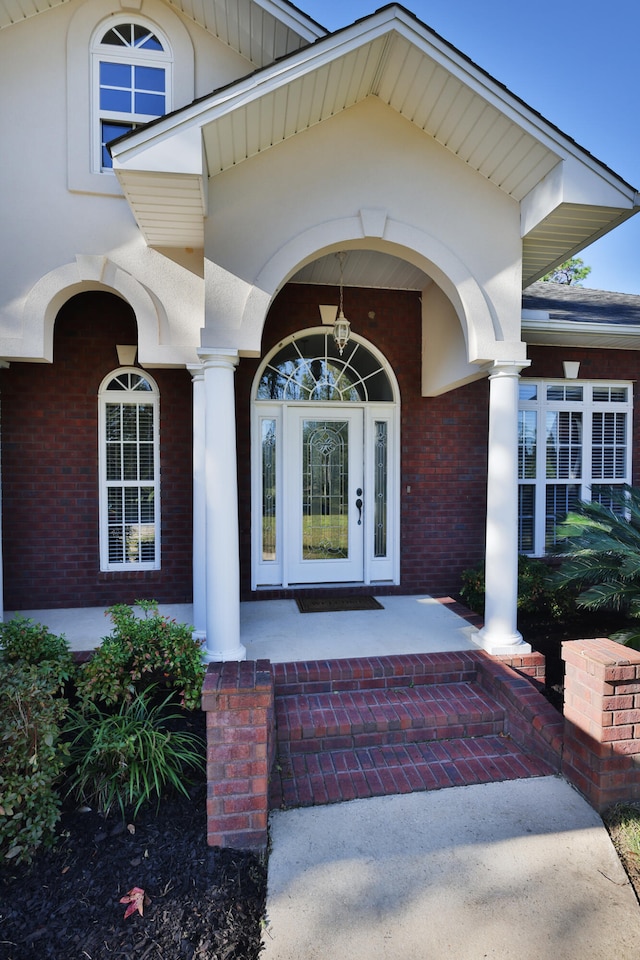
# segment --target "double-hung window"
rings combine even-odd
[[[159,398],[157,386],[148,375],[134,368],[122,368],[109,375],[102,384],[99,394],[100,527],[101,569],[106,571],[160,569],[159,414]]]
[[[93,74],[95,129],[95,158],[94,167],[98,172],[112,169],[112,163],[107,144],[140,125],[165,114],[170,109],[171,87],[171,53],[167,41],[153,28],[141,21],[130,20],[104,29],[98,35],[93,47]]]
[[[521,552],[540,556],[552,551],[557,539],[557,527],[579,500],[605,500],[607,487],[631,483],[631,442],[632,384],[628,383],[523,380],[520,385],[519,430],[519,548]]]

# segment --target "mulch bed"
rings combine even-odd
[[[246,852],[206,847],[206,783],[194,784],[190,800],[178,796],[164,800],[160,807],[142,808],[134,822],[129,817],[123,822],[118,811],[106,819],[93,812],[80,812],[70,807],[65,810],[58,829],[59,841],[52,850],[39,851],[31,865],[0,865],[0,957],[4,960],[226,960],[252,960],[259,956],[266,894],[266,864],[261,858]],[[126,906],[118,901],[134,887],[142,888],[149,899],[141,916],[136,913],[124,920]]]

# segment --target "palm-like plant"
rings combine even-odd
[[[557,553],[566,557],[556,577],[558,583],[579,592],[576,603],[580,608],[597,611],[610,610],[630,619],[640,619],[640,489],[626,485],[606,489],[607,506],[597,501],[579,503],[576,509],[570,512],[558,531],[561,541]],[[637,629],[624,629],[612,634],[612,639],[640,650],[640,624]]]

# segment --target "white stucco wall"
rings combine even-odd
[[[88,158],[91,133],[88,117],[77,117],[88,106],[89,48],[79,39],[71,44],[72,61],[78,65],[75,83],[67,73],[68,39],[84,36],[111,14],[126,22],[128,12],[115,0],[76,0],[0,31],[0,124],[4,156],[0,168],[0,206],[3,230],[0,264],[0,358],[46,359],[46,335],[31,326],[42,305],[34,302],[34,288],[46,278],[76,263],[76,257],[107,257],[109,262],[130,273],[157,304],[158,345],[177,345],[176,359],[194,360],[203,321],[203,288],[201,252],[170,251],[168,257],[147,248],[113,175],[104,173],[81,185],[82,192],[70,190],[67,157],[67,130],[70,117],[73,136],[68,146],[73,158]],[[176,107],[250,72],[251,65],[160,0],[144,0],[137,14],[156,20],[161,9],[164,26],[174,21],[179,44],[192,46],[190,73],[177,64]],[[166,363],[170,350],[155,350],[151,362]],[[81,289],[101,288],[101,283],[80,277]],[[99,193],[105,183],[113,195]],[[30,296],[30,311],[24,310]]]
[[[521,251],[519,209],[515,202],[377,99],[372,98],[210,180],[205,246],[207,282],[207,328],[203,335],[204,346],[237,347],[248,353],[258,351],[265,305],[300,264],[332,249],[352,247],[381,249],[411,259],[437,280],[451,298],[460,317],[466,310],[469,322],[468,349],[470,360],[494,359],[498,340],[509,354],[520,350]]]

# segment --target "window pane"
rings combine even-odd
[[[388,500],[387,491],[388,469],[388,424],[384,421],[375,422],[374,473],[374,495],[375,499],[374,518],[374,557],[387,557],[387,520]]]
[[[143,523],[150,523],[154,521],[155,517],[155,491],[153,487],[140,487],[140,518]]]
[[[571,401],[578,402],[583,400],[583,386],[572,386],[559,384],[557,385],[551,385],[547,386],[547,399],[555,401]]]
[[[348,465],[348,421],[327,421],[303,420],[303,446],[302,455],[303,485],[302,560],[338,559],[348,558]]]
[[[546,450],[547,478],[568,478],[575,479],[581,477],[582,471],[582,413],[569,411],[547,412],[546,421]]]
[[[537,399],[537,385],[521,381],[519,388],[519,399],[522,401],[533,400]]]
[[[137,444],[127,443],[122,445],[123,479],[128,480],[135,480],[139,479],[138,462],[138,448]]]
[[[139,456],[139,479],[148,481],[154,479],[154,452],[153,445],[149,444],[140,445]]]
[[[626,471],[626,413],[614,411],[608,412],[595,411],[593,415],[592,432],[592,478],[604,480],[624,479]]]
[[[109,481],[116,481],[122,479],[121,447],[119,443],[117,444],[108,444],[106,450],[106,479]]]
[[[261,424],[262,436],[262,559],[266,561],[276,561],[276,458],[277,454],[276,439],[276,421],[272,419],[264,419]]]
[[[162,44],[160,42],[157,37],[146,28],[140,25],[133,25],[134,39],[135,46],[141,49],[147,49],[159,51],[163,50]]]
[[[122,91],[109,88],[102,88],[100,92],[100,110],[121,113],[132,113],[132,98],[131,91]]]
[[[149,405],[141,405],[138,408],[138,423],[139,437],[141,441],[151,441],[154,439],[153,432],[153,407]]]
[[[123,405],[122,412],[122,436],[124,441],[134,441],[138,439],[137,428],[137,406],[132,404]]]
[[[130,90],[133,85],[132,78],[133,76],[131,64],[105,61],[100,61],[99,69],[101,86],[113,87],[126,90]]]
[[[519,411],[519,454],[518,475],[520,479],[536,477],[537,426],[537,412],[533,410]]]
[[[154,117],[159,117],[165,113],[165,100],[164,95],[151,94],[145,93],[136,93],[134,111],[137,114]]]
[[[519,533],[518,548],[520,552],[530,553],[534,551],[535,512],[535,484],[524,484],[519,486],[519,510],[518,514],[519,528]]]
[[[580,487],[574,484],[565,485],[548,485],[546,491],[546,512],[545,535],[545,548],[549,549],[553,548],[557,541],[557,527],[564,519],[569,511],[574,509],[579,499]]]
[[[137,65],[134,69],[134,85],[136,90],[141,91],[165,93],[165,72],[164,68]]]
[[[627,402],[628,391],[626,387],[593,387],[593,400],[596,402]]]

